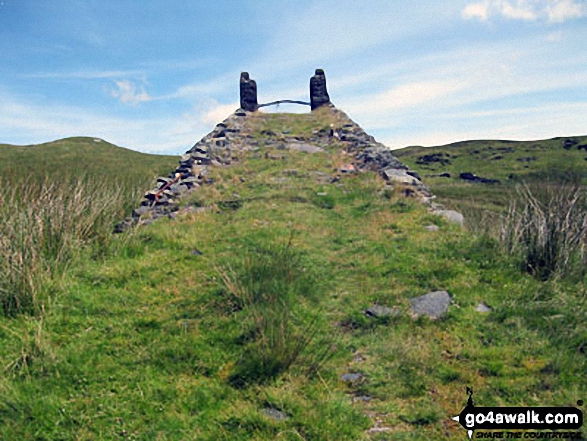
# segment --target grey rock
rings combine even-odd
[[[341,379],[345,382],[349,383],[354,384],[360,381],[365,376],[361,373],[346,373],[341,375]]]
[[[476,182],[490,184],[499,183],[500,181],[496,179],[492,179],[480,177],[473,174],[474,173],[467,172],[463,172],[465,173],[460,173],[459,178],[463,180],[466,180],[472,182]]]
[[[436,225],[428,225],[423,228],[427,230],[427,231],[434,232],[438,231],[439,229],[440,228]]]
[[[405,170],[393,168],[385,168],[381,173],[382,177],[388,181],[411,185],[416,185],[422,182],[415,177],[411,175]]]
[[[314,153],[323,152],[324,150],[320,147],[302,142],[290,142],[286,144],[286,148],[289,149],[303,152],[308,153]]]
[[[152,209],[148,206],[140,206],[132,211],[133,217],[139,217],[144,215],[150,212],[151,210]]]
[[[353,398],[353,401],[358,401],[362,402],[367,403],[373,400],[373,397],[366,395],[360,395]]]
[[[414,298],[410,299],[411,308],[413,313],[417,316],[425,315],[433,319],[437,319],[443,317],[448,311],[451,300],[450,295],[445,291],[436,291]]]
[[[289,418],[288,417],[284,412],[283,412],[277,409],[268,407],[264,409],[264,411],[265,415],[274,420],[279,421],[283,421]]]
[[[447,220],[447,221],[461,225],[461,226],[464,225],[464,216],[460,213],[456,211],[452,210],[438,210],[433,212],[433,213],[443,217]]]
[[[368,146],[373,143],[365,142],[366,148],[357,153],[356,158],[363,163],[365,168],[377,171],[388,168],[407,170],[407,167],[403,164],[394,156],[392,154],[390,150],[384,146],[380,144],[376,146]]]
[[[383,317],[396,317],[402,314],[397,308],[392,308],[382,305],[373,305],[364,311],[367,316],[378,318]]]
[[[480,313],[488,313],[492,311],[492,308],[486,304],[482,301],[476,306],[475,310]]]

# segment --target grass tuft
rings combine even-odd
[[[220,274],[225,287],[233,297],[243,325],[243,332],[240,339],[244,346],[242,357],[230,375],[229,381],[233,386],[241,388],[253,383],[262,383],[275,378],[287,370],[304,356],[306,367],[315,371],[328,357],[330,351],[319,347],[317,340],[319,328],[314,316],[305,312],[305,303],[316,304],[319,285],[308,269],[304,265],[302,255],[294,250],[291,237],[286,245],[263,247],[256,247],[244,255],[238,271],[228,268],[221,269]]]
[[[121,218],[128,200],[136,197],[138,193],[132,194],[109,182],[80,177],[75,179],[43,180],[30,179],[21,181],[0,180],[0,186],[4,189],[0,194],[0,307],[3,315],[12,316],[22,313],[38,314],[46,300],[50,282],[57,280],[60,274],[91,245],[96,253],[104,253],[112,239],[112,227],[116,220]]]
[[[519,198],[511,202],[507,214],[502,218],[500,234],[501,243],[506,251],[520,259],[524,270],[541,280],[546,280],[553,276],[584,275],[587,262],[587,201],[584,189],[578,186],[568,185],[544,185],[542,193],[532,192],[528,186],[519,188]]]

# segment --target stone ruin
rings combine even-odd
[[[258,109],[257,92],[257,86],[255,81],[250,79],[248,72],[242,72],[240,79],[240,107],[245,111],[253,112]]]
[[[283,103],[293,103],[307,105],[311,105],[311,111],[325,105],[331,105],[330,99],[327,91],[325,75],[323,69],[316,69],[315,74],[310,80],[310,103],[292,100],[282,100],[264,104],[259,104],[257,94],[257,86],[255,81],[251,79],[248,72],[242,72],[240,79],[240,108],[249,112],[253,112],[257,110],[261,107]]]
[[[326,80],[324,72],[322,69],[316,69],[315,74],[310,81],[310,87],[311,109],[314,110],[324,105],[330,104],[330,99],[327,91],[326,84]]]
[[[180,211],[178,199],[204,185],[214,183],[209,176],[210,167],[228,166],[238,160],[236,152],[257,151],[262,148],[291,149],[311,153],[323,151],[323,147],[334,143],[347,154],[351,163],[346,169],[338,170],[339,175],[324,177],[330,182],[337,182],[342,174],[369,170],[377,173],[391,186],[400,184],[404,195],[416,198],[427,204],[431,211],[459,223],[463,221],[462,216],[432,201],[435,197],[423,183],[417,173],[410,170],[393,155],[388,147],[378,142],[345,114],[330,102],[323,70],[317,69],[310,82],[310,103],[301,103],[311,106],[312,111],[327,106],[337,123],[328,130],[321,130],[304,137],[284,131],[280,133],[265,132],[262,145],[246,130],[249,119],[259,108],[256,82],[250,79],[248,72],[242,72],[240,79],[240,108],[219,124],[181,157],[178,167],[166,177],[158,177],[156,187],[146,193],[139,207],[134,210],[131,215],[115,227],[115,232],[121,232],[134,224],[146,224],[162,217],[175,218]],[[180,209],[184,212],[202,210],[206,208],[189,206]]]

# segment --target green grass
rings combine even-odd
[[[51,303],[39,316],[0,317],[0,439],[211,440],[311,439],[330,440],[387,439],[442,439],[467,435],[451,419],[466,403],[465,387],[473,387],[478,406],[573,405],[587,395],[585,343],[587,339],[586,280],[552,279],[543,282],[521,272],[515,259],[502,256],[497,241],[475,235],[428,213],[422,205],[382,190],[385,183],[372,173],[343,176],[339,184],[323,184],[317,172],[334,174],[340,158],[334,153],[278,152],[287,158],[276,162],[251,151],[232,167],[212,169],[215,184],[201,188],[183,203],[205,206],[210,210],[157,221],[104,253],[87,252],[67,268]],[[449,290],[453,300],[448,316],[438,321],[409,318],[409,298],[434,290]],[[290,359],[287,346],[263,345],[263,334],[284,330],[273,342],[292,336],[294,343],[309,340],[294,360],[254,378],[243,362],[268,353],[270,360]],[[367,318],[362,311],[376,303],[401,309],[400,317],[380,319]],[[491,314],[478,314],[474,308],[481,299],[494,308]],[[356,383],[343,382],[340,375],[353,372],[364,374]],[[278,421],[268,416],[266,408],[282,411],[288,418]],[[237,372],[249,374],[245,387],[232,381]],[[390,430],[379,434],[366,433],[375,423]],[[423,228],[432,222],[441,228],[435,233]],[[356,398],[367,395],[373,398],[367,403]],[[278,323],[286,321],[291,327],[280,329]]]
[[[156,176],[165,176],[175,169],[179,158],[174,156],[153,155],[141,153],[113,145],[105,141],[86,137],[73,137],[37,145],[16,146],[4,144],[0,144],[0,176],[12,182],[22,182],[25,178],[35,180],[43,180],[47,176],[56,181],[66,181],[72,178],[100,176],[100,179],[112,181],[113,187],[117,184],[128,183],[133,185],[142,184],[145,191]]]
[[[409,147],[393,151],[395,155],[412,169],[417,171],[441,202],[475,218],[481,210],[500,212],[507,209],[509,201],[516,196],[515,186],[524,183],[530,186],[540,186],[547,182],[571,182],[587,184],[587,150],[579,150],[577,146],[587,144],[587,135],[568,138],[558,138],[536,141],[466,141],[438,147]],[[489,184],[469,183],[458,178],[462,172],[470,172],[482,177],[499,180],[500,184]],[[575,139],[579,143],[567,150],[562,146],[565,139]],[[426,164],[421,161],[425,155],[437,155],[438,161]],[[449,173],[451,178],[429,177],[442,173]]]

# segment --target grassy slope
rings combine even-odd
[[[151,155],[137,152],[119,147],[102,140],[95,142],[94,138],[80,137],[72,137],[38,145],[18,146],[0,144],[0,176],[11,179],[21,176],[43,176],[48,175],[55,179],[61,179],[65,176],[74,177],[88,175],[98,175],[103,178],[117,180],[122,179],[131,181],[142,180],[152,180],[155,175],[167,175],[177,163],[177,156]]]
[[[272,161],[252,152],[234,167],[213,170],[215,184],[193,194],[193,202],[214,208],[141,228],[119,252],[99,261],[88,260],[69,271],[66,283],[42,320],[0,318],[0,439],[135,439],[148,440],[211,439],[444,439],[447,435],[466,436],[450,419],[465,405],[465,386],[473,386],[478,405],[573,405],[587,393],[586,356],[577,349],[586,338],[585,286],[562,281],[540,282],[521,274],[513,263],[496,255],[492,242],[476,238],[432,215],[412,201],[380,195],[384,183],[372,174],[342,177],[341,186],[320,183],[315,172],[331,173],[343,158],[336,151],[312,155],[278,151],[284,161]],[[318,310],[319,334],[337,349],[318,376],[307,376],[302,366],[296,366],[274,382],[235,390],[227,380],[243,355],[241,322],[245,311],[234,311],[219,279],[219,267],[238,265],[238,259],[250,246],[286,242],[293,233],[293,246],[301,253],[308,270],[319,276],[320,305],[303,305],[300,313],[312,318]],[[437,322],[403,317],[387,320],[366,318],[362,311],[374,303],[408,308],[408,298],[441,288],[450,291],[454,303],[447,318]],[[340,373],[363,372],[365,379],[353,386],[342,383]],[[280,409],[290,417],[284,421],[273,421],[262,411],[267,406]],[[493,313],[484,316],[473,310],[480,299],[495,307]],[[307,127],[308,116],[290,116],[294,128]],[[376,422],[392,431],[371,435],[364,434]],[[432,222],[442,227],[438,233],[422,228]],[[352,398],[360,394],[375,398],[367,403]],[[263,119],[256,122],[266,128],[276,122]],[[239,204],[221,204],[227,200],[240,200]]]
[[[411,147],[395,150],[394,154],[413,169],[421,174],[426,183],[441,200],[448,205],[469,213],[482,209],[501,210],[513,195],[515,185],[525,182],[531,185],[549,180],[556,182],[565,179],[574,178],[587,185],[587,150],[578,150],[576,145],[567,150],[563,148],[563,141],[570,138],[555,138],[548,140],[519,142],[511,141],[466,141],[443,146],[426,148],[422,147]],[[488,184],[469,183],[459,179],[459,173],[470,172],[482,177],[501,180],[499,184]],[[446,164],[439,163],[421,164],[421,156],[434,154],[444,154],[443,159],[448,160]],[[428,174],[450,173],[452,178],[427,177]],[[587,136],[571,137],[583,145],[587,144]]]

